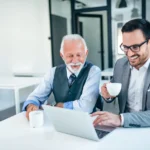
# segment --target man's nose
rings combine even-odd
[[[126,54],[128,56],[133,56],[131,55],[136,54],[129,48]]]
[[[72,59],[72,63],[77,63],[78,61],[78,59],[75,55]]]

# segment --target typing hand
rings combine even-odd
[[[94,120],[93,125],[96,126],[98,125],[103,126],[113,127],[117,127],[121,126],[121,117],[122,116],[118,115],[108,112],[103,111],[99,111],[94,113],[93,112],[92,116],[97,116],[98,114],[98,117]]]
[[[26,116],[29,121],[29,114],[32,110],[33,111],[40,109],[36,106],[32,104],[29,104],[27,107]]]
[[[98,116],[99,115],[91,115],[92,122],[94,122]]]

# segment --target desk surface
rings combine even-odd
[[[145,128],[137,129],[133,128],[131,129],[127,129],[119,128],[113,131],[98,142],[93,141],[73,136],[61,133],[55,131],[53,127],[46,121],[44,127],[40,128],[30,128],[27,119],[25,118],[25,114],[24,112],[16,115],[4,121],[0,122],[0,149],[5,150],[15,149],[16,150],[35,150],[33,149],[40,150],[94,150],[109,150],[107,149],[116,150],[150,150],[150,144],[149,140],[150,136],[150,128]]]

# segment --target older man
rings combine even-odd
[[[92,112],[99,94],[100,69],[92,64],[88,62],[86,62],[86,57],[87,59],[88,52],[86,44],[84,40],[81,36],[76,34],[71,34],[73,35],[66,35],[63,39],[61,44],[60,55],[64,61],[66,63],[59,66],[51,68],[37,88],[31,93],[25,102],[22,110],[26,110],[26,115],[29,120],[29,113],[32,111],[39,109],[39,108],[48,98],[53,91],[53,93],[55,98],[56,104],[55,106],[58,107],[76,110],[80,110],[85,111],[90,113]]]
[[[122,38],[123,40],[120,46],[121,50],[126,54],[126,57],[119,59],[116,63],[114,69],[114,73],[113,78],[111,82],[117,82],[122,83],[122,90],[118,96],[118,100],[119,104],[120,114],[118,115],[107,112],[97,112],[92,115],[98,115],[97,119],[95,120],[94,125],[100,124],[101,125],[117,127],[119,126],[128,127],[150,127],[150,23],[143,19],[135,19],[128,22],[123,26],[122,31]],[[101,89],[101,93],[104,98],[106,102],[111,102],[115,99],[108,92],[105,83]]]

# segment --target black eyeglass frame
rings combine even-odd
[[[143,44],[148,43],[149,39],[146,39],[145,41],[140,44],[137,44],[129,46],[125,46],[125,49],[128,49],[126,50],[125,51],[122,47],[123,45],[124,47],[123,42],[120,46],[120,48],[123,52],[127,53],[129,49],[134,52],[139,52],[140,50],[140,48]],[[138,48],[138,50],[133,49],[135,48]]]

